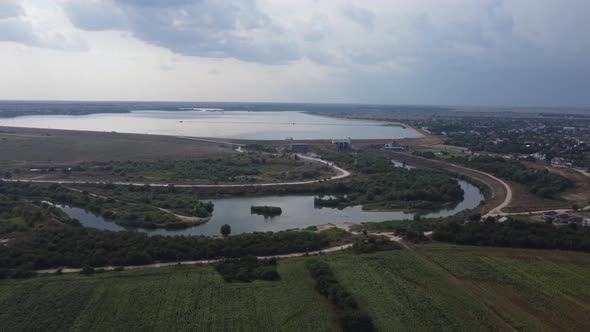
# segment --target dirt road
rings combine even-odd
[[[106,271],[112,271],[118,268],[122,268],[126,270],[131,269],[154,268],[181,265],[191,265],[212,264],[221,261],[221,259],[214,259],[210,260],[199,260],[189,261],[171,262],[159,263],[144,265],[122,266],[113,266],[99,267]],[[319,255],[327,253],[345,250],[352,247],[353,244],[347,244],[314,251],[281,255],[259,256],[256,258],[260,259],[280,259],[285,258],[300,257],[308,255]],[[80,268],[64,268],[62,269],[51,269],[37,270],[36,272],[40,274],[55,273],[59,271],[63,273],[78,273],[83,270]]]

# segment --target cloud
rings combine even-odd
[[[532,6],[530,0],[225,0],[0,0],[0,48],[6,52],[17,43],[36,47],[36,52],[24,47],[18,48],[39,56],[30,63],[44,63],[47,53],[55,53],[55,61],[72,56],[58,51],[82,51],[78,63],[96,63],[104,71],[112,67],[141,76],[144,72],[154,74],[153,91],[160,91],[158,76],[166,74],[165,79],[192,82],[193,69],[198,67],[201,76],[218,80],[219,96],[232,92],[234,99],[249,99],[239,95],[243,77],[264,85],[266,90],[258,91],[253,87],[248,91],[254,95],[280,98],[322,101],[352,101],[441,103],[484,102],[519,103],[536,98],[549,102],[585,100],[590,104],[590,98],[582,87],[590,85],[590,39],[584,37],[590,27],[585,14],[590,11],[590,0],[535,0]],[[181,97],[186,100],[193,90],[187,88]],[[575,87],[566,88],[569,79]],[[195,99],[208,99],[196,93]],[[211,68],[216,68],[217,75],[211,75]],[[73,64],[71,72],[79,71]]]
[[[35,3],[31,6],[23,7],[23,1],[4,1],[0,3],[0,41],[8,41],[36,47],[47,48],[66,51],[81,51],[86,49],[86,44],[76,32],[69,31],[63,28],[62,24],[65,19],[60,7],[52,4],[43,2]]]
[[[0,0],[0,19],[10,18],[13,17],[18,16],[22,13],[22,9],[18,3],[19,2],[15,1]]]
[[[341,12],[344,16],[357,23],[369,30],[373,30],[376,18],[376,14],[369,10],[359,7],[355,6],[349,2],[341,8]]]
[[[71,22],[80,29],[95,31],[117,29],[124,29],[127,23],[126,17],[123,11],[114,3],[110,1],[86,1],[82,2],[78,1],[69,1],[64,4],[64,10]]]
[[[237,0],[219,1],[211,0],[189,1],[141,1],[121,0],[114,3],[95,2],[90,6],[76,2],[68,3],[66,11],[71,20],[78,28],[88,30],[127,29],[137,38],[146,42],[169,49],[177,54],[217,58],[233,58],[244,61],[271,64],[282,64],[299,59],[301,55],[295,43],[290,40],[288,35],[266,15],[259,11],[254,0]],[[105,16],[114,19],[104,19]],[[117,3],[118,7],[112,5]]]

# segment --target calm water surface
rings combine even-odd
[[[342,224],[347,222],[358,223],[369,221],[401,220],[413,218],[414,213],[396,212],[381,212],[363,211],[361,206],[349,207],[343,209],[325,208],[314,208],[314,195],[307,195],[303,196],[273,196],[221,199],[212,201],[216,206],[211,220],[204,224],[181,230],[172,230],[158,229],[154,230],[136,229],[150,234],[169,235],[218,235],[222,224],[231,224],[232,234],[246,233],[261,231],[279,231],[329,223]],[[432,213],[423,214],[423,217],[443,217],[450,216],[464,210],[477,207],[484,197],[478,188],[464,181],[460,180],[459,182],[465,193],[464,200],[454,207],[440,210]],[[60,206],[70,216],[78,219],[86,227],[119,231],[126,229],[82,209],[64,206]],[[251,205],[261,205],[280,206],[283,211],[282,215],[270,218],[250,214]]]
[[[397,126],[388,126],[380,122],[340,119],[317,116],[298,112],[258,112],[236,111],[219,112],[215,111],[136,111],[131,113],[111,114],[95,114],[79,116],[56,115],[46,116],[24,116],[0,120],[0,125],[5,126],[96,131],[184,136],[266,140],[282,140],[286,138],[301,139],[324,139],[341,138],[364,139],[396,139],[421,136],[414,129]]]

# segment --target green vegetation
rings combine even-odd
[[[141,161],[136,160],[114,161],[91,161],[64,163],[58,165],[41,163],[27,164],[17,167],[5,169],[9,177],[22,178],[65,179],[83,181],[110,181],[176,183],[244,183],[303,180],[321,176],[328,177],[332,174],[332,170],[328,166],[320,164],[294,160],[287,156],[276,156],[258,153],[244,153],[228,158],[208,158],[196,160],[187,159],[181,160],[176,159]]]
[[[109,185],[102,186],[109,189],[104,193],[97,194],[79,190],[74,190],[65,186],[56,184],[47,185],[24,183],[12,183],[0,182],[0,194],[22,197],[32,200],[45,200],[55,203],[82,208],[122,226],[131,227],[154,228],[158,227],[171,228],[185,228],[194,223],[203,222],[202,218],[210,218],[214,208],[212,202],[201,202],[187,192],[178,194],[173,188],[129,187],[124,187]],[[181,220],[180,215],[185,216]]]
[[[226,238],[211,238],[204,236],[178,236],[174,237],[158,236],[149,236],[144,233],[123,231],[119,232],[105,231],[81,227],[77,221],[71,219],[60,210],[45,203],[27,201],[21,198],[0,194],[0,234],[2,250],[0,250],[0,277],[23,277],[30,276],[30,271],[40,269],[65,267],[142,265],[157,262],[173,262],[181,260],[202,260],[206,259],[274,255],[313,251],[339,244],[351,237],[349,233],[328,231],[318,233],[299,231],[295,231],[242,234]]]
[[[512,220],[502,223],[493,222],[493,217],[491,222],[471,222],[464,224],[453,222],[442,224],[434,231],[434,240],[462,244],[509,247],[555,249],[581,251],[590,252],[590,229],[587,227],[578,227],[577,225],[557,226],[545,223],[533,223],[516,220]]]
[[[231,233],[231,226],[228,224],[223,224],[220,229],[220,233],[225,237],[229,236]]]
[[[281,276],[279,281],[255,281],[247,283],[225,283],[222,277],[210,266],[186,267],[188,266],[81,275],[50,276],[22,281],[0,281],[0,319],[2,330],[11,331],[231,331],[239,330],[264,331],[337,331],[338,327],[329,305],[314,289],[314,283],[306,270],[302,260],[291,260],[278,264],[277,269]]]
[[[213,266],[184,266],[88,274],[64,274],[24,280],[0,280],[0,320],[5,330],[163,330],[236,330],[327,331],[338,330],[344,311],[363,313],[361,322],[371,321],[378,331],[433,330],[444,331],[519,330],[543,330],[587,331],[590,327],[588,317],[590,302],[590,256],[584,253],[543,250],[461,246],[433,243],[426,245],[414,245],[412,250],[405,249],[366,254],[339,253],[311,258],[298,258],[278,261],[276,268],[281,280],[226,283]],[[359,323],[359,315],[352,314],[351,321]],[[315,265],[316,272],[306,269],[306,264]]]
[[[340,207],[355,205],[362,205],[366,209],[423,209],[438,208],[442,206],[458,202],[463,198],[463,191],[457,181],[443,172],[423,169],[408,169],[396,167],[386,158],[363,156],[348,157],[344,156],[331,157],[338,160],[359,172],[361,176],[346,183],[324,184],[323,191],[332,196],[326,197],[318,197],[314,200],[317,206]]]
[[[590,255],[583,253],[565,252],[549,250],[511,249],[486,247],[454,246],[437,244],[418,247],[418,253],[424,256],[435,264],[440,266],[451,275],[453,283],[459,287],[461,292],[466,292],[489,308],[486,316],[493,316],[492,311],[505,323],[495,329],[512,329],[526,331],[555,330],[568,331],[589,331],[590,321],[579,318],[588,316],[590,300],[590,285],[587,281],[590,277]]]
[[[215,268],[220,274],[226,282],[249,282],[255,280],[261,280],[272,281],[280,279],[280,275],[278,273],[276,267],[277,263],[276,259],[260,260],[253,256],[249,256],[244,258],[232,259],[225,259],[214,265]]]
[[[451,160],[460,162],[470,167],[476,168],[493,174],[499,177],[511,180],[525,185],[530,192],[538,196],[546,198],[555,198],[560,193],[573,186],[572,182],[566,178],[549,172],[548,170],[532,169],[528,168],[520,162],[506,159],[501,157],[497,157],[484,155],[469,157],[456,157]]]
[[[316,280],[316,288],[318,292],[330,300],[335,308],[343,331],[358,331],[369,332],[374,330],[373,324],[370,317],[365,313],[360,310],[356,301],[351,294],[339,283],[329,265],[323,261],[315,259],[310,259],[305,263],[311,275]]]
[[[62,267],[80,267],[86,264],[94,267],[150,264],[156,262],[173,262],[181,260],[199,260],[229,257],[260,256],[275,255],[318,250],[330,246],[329,236],[319,233],[293,231],[239,234],[228,238],[209,238],[205,236],[177,236],[173,237],[161,236],[149,236],[143,233],[103,231],[80,227],[54,225],[52,228],[38,227],[25,234],[27,238],[13,241],[0,252],[0,268],[5,270],[4,276],[12,271],[24,267],[35,269]]]
[[[360,238],[355,240],[353,244],[353,251],[357,253],[371,253],[379,251],[394,250],[402,249],[399,243],[392,241],[388,237],[370,235],[365,238]]]
[[[282,210],[280,207],[268,206],[251,206],[251,214],[257,214],[267,216],[277,216],[282,214]]]

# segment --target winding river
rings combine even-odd
[[[211,200],[215,205],[215,210],[211,219],[207,222],[201,225],[179,230],[153,229],[155,230],[139,229],[135,230],[155,235],[219,235],[221,225],[228,224],[232,227],[232,234],[273,231],[273,232],[330,223],[337,224],[393,220],[410,220],[414,218],[414,213],[399,211],[364,211],[361,206],[348,207],[343,209],[327,208],[314,208],[314,195],[298,195],[296,196],[277,196],[245,197]],[[479,189],[466,181],[459,180],[460,185],[464,191],[464,199],[456,206],[433,212],[421,213],[422,216],[427,218],[451,216],[466,209],[471,209],[477,207],[484,197]],[[99,229],[119,231],[125,228],[79,208],[64,206],[59,206],[70,216],[79,220],[85,226]],[[282,208],[282,215],[270,218],[249,213],[252,205],[261,205],[278,206]]]

